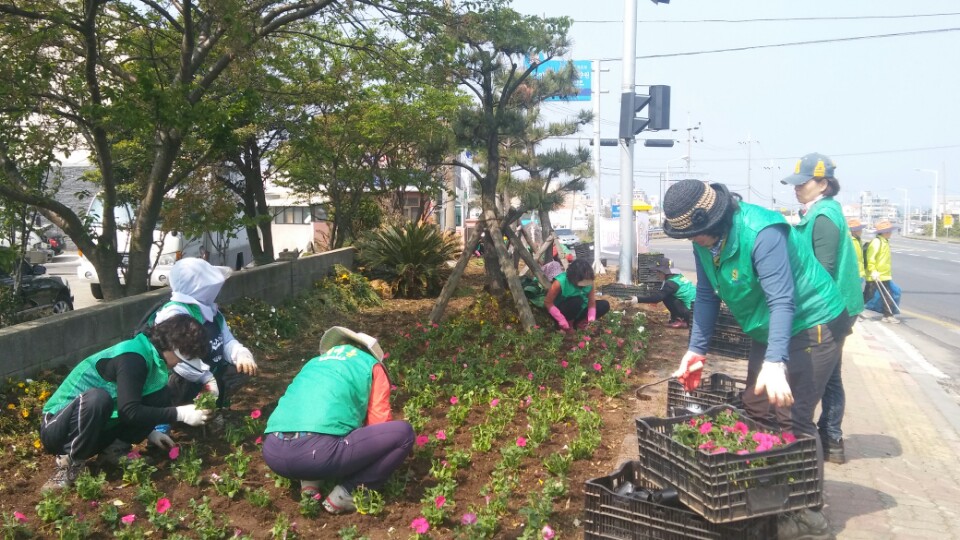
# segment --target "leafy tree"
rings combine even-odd
[[[489,289],[496,294],[508,287],[525,328],[532,328],[535,323],[513,263],[500,239],[519,214],[511,211],[500,197],[506,166],[503,144],[509,140],[522,140],[530,124],[523,114],[534,95],[540,99],[566,93],[573,76],[571,69],[544,74],[539,84],[531,81],[531,75],[544,61],[565,53],[568,46],[567,32],[571,23],[570,19],[523,15],[507,7],[503,0],[493,0],[483,3],[467,3],[467,13],[453,13],[450,18],[449,37],[460,46],[455,56],[452,74],[455,80],[474,94],[475,102],[459,110],[454,126],[458,145],[472,150],[480,156],[481,165],[477,168],[459,162],[476,180],[480,190],[482,228],[487,236],[484,254]],[[431,315],[431,319],[438,320],[466,263],[463,256]],[[468,241],[467,255],[473,250]]]

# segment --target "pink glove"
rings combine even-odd
[[[587,321],[590,322],[594,322],[596,319],[596,308],[594,307],[588,307],[587,314]]]
[[[548,313],[556,320],[562,330],[569,330],[570,326],[568,322],[562,313],[556,305],[554,305],[549,308]]]

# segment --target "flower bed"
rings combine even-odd
[[[686,415],[668,419],[644,418],[636,420],[641,467],[653,480],[675,486],[682,502],[713,523],[722,523],[822,505],[821,479],[817,463],[816,438],[793,439],[767,433],[751,420],[738,417],[733,407],[721,406],[710,409],[703,415]]]

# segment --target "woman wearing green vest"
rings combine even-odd
[[[555,320],[561,330],[568,333],[573,331],[573,326],[580,328],[602,316],[609,311],[610,304],[604,300],[595,300],[594,272],[590,263],[584,259],[576,259],[570,265],[565,272],[557,275],[548,291],[544,300],[544,307]]]
[[[634,297],[638,303],[663,303],[670,313],[670,318],[667,324],[670,328],[687,329],[692,322],[692,310],[696,292],[694,284],[687,279],[681,274],[672,271],[670,258],[663,257],[654,268],[663,282],[661,289],[650,295]]]
[[[174,446],[171,437],[152,429],[158,424],[180,421],[195,426],[205,424],[210,411],[197,410],[193,404],[173,407],[166,388],[169,370],[179,362],[206,355],[209,346],[202,326],[190,316],[177,316],[157,325],[143,333],[86,358],[75,367],[44,406],[39,437],[46,452],[56,455],[56,472],[42,489],[69,488],[83,469],[85,461],[118,441],[127,446],[138,443],[147,438],[151,444],[165,449]]]
[[[382,362],[384,355],[375,338],[341,327],[332,327],[325,332],[320,342],[320,355],[308,361],[290,383],[267,423],[263,447],[263,457],[268,466],[279,475],[301,481],[302,496],[319,498],[319,485],[321,480],[335,480],[339,482],[321,503],[328,512],[338,514],[355,510],[352,493],[360,485],[373,489],[379,489],[410,453],[414,440],[414,430],[406,421],[392,421],[389,400],[391,385]]]
[[[689,391],[698,386],[722,299],[752,343],[748,363],[747,387],[743,395],[744,408],[751,417],[769,421],[770,405],[776,405],[776,420],[783,429],[796,435],[818,438],[818,431],[813,419],[815,409],[828,379],[839,359],[839,350],[831,331],[839,317],[845,317],[843,299],[830,276],[816,260],[811,250],[779,213],[743,202],[722,184],[709,184],[696,180],[682,180],[670,187],[664,197],[665,233],[672,238],[692,239],[697,272],[696,307],[689,348],[675,374]],[[778,525],[780,540],[802,538],[832,538],[828,524],[820,511],[804,510],[781,515]]]
[[[794,186],[796,198],[804,206],[800,222],[795,226],[803,242],[810,246],[817,260],[830,274],[842,295],[849,318],[839,327],[834,329],[834,337],[842,351],[845,340],[858,316],[864,309],[861,281],[862,263],[858,261],[858,252],[849,241],[850,233],[841,206],[834,198],[840,191],[839,181],[834,177],[835,164],[829,157],[815,152],[802,157],[796,167],[796,173],[782,180],[782,184]],[[843,464],[845,460],[841,426],[845,408],[845,395],[841,373],[842,355],[828,381],[821,402],[821,414],[817,423],[827,459],[832,463]]]

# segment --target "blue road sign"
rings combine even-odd
[[[611,205],[611,217],[614,218],[619,218],[620,216],[620,206],[618,205]]]
[[[578,77],[574,84],[578,93],[575,95],[562,97],[550,98],[547,101],[590,101],[592,98],[591,90],[592,68],[592,61],[586,60],[574,60],[573,64],[578,73]],[[535,77],[539,77],[544,73],[550,71],[558,71],[564,68],[571,61],[560,59],[551,59],[541,64],[532,74]]]

